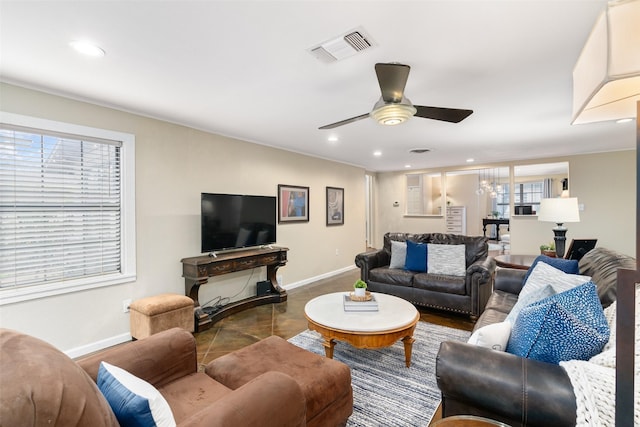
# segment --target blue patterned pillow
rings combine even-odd
[[[533,270],[537,263],[541,261],[547,264],[568,274],[579,274],[579,268],[577,260],[567,260],[567,259],[551,257],[543,255],[538,255],[534,260],[534,261],[528,270],[524,278],[522,283],[525,284],[529,276]]]
[[[407,250],[405,264],[405,269],[410,271],[425,272],[427,271],[427,245],[423,243],[416,243],[407,239]]]
[[[610,331],[593,282],[588,282],[570,290],[554,295],[532,304],[522,309],[513,326],[507,348],[507,352],[520,356],[556,364],[561,361],[572,360],[587,360],[601,351],[608,340]]]

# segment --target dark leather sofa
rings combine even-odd
[[[367,283],[368,290],[397,296],[417,305],[456,312],[468,315],[472,318],[476,318],[482,313],[492,291],[492,280],[495,269],[495,260],[489,256],[487,238],[480,236],[470,236],[436,233],[413,234],[405,233],[385,233],[383,249],[358,254],[355,258],[355,263],[361,270],[361,279]],[[465,277],[438,275],[414,272],[402,269],[389,268],[391,256],[391,240],[403,242],[409,240],[419,243],[448,244],[465,244],[466,272]]]
[[[516,426],[576,426],[576,399],[568,376],[562,366],[524,358],[511,354],[460,342],[442,342],[436,361],[436,377],[442,396],[442,417],[464,414],[482,416]],[[616,277],[618,268],[635,269],[636,264],[633,258],[605,248],[596,248],[587,253],[579,262],[580,274],[590,276],[595,284],[603,307],[610,305],[616,298]],[[505,269],[499,268],[496,272],[493,292],[482,315],[477,321],[474,330],[486,325],[503,321],[516,303],[526,270]]]

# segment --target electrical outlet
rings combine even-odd
[[[338,256],[339,256],[339,249],[336,249],[335,251],[335,255]]]
[[[126,299],[122,301],[122,305],[123,313],[129,313],[132,300],[130,299]]]

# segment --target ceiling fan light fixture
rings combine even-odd
[[[373,110],[370,114],[379,124],[386,125],[395,125],[403,123],[413,116],[417,112],[416,108],[411,105],[393,103],[389,103],[383,105],[380,107]]]

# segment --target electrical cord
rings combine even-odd
[[[202,305],[203,310],[206,312],[208,311],[215,312],[219,311],[224,305],[228,304],[231,300],[244,292],[251,281],[255,271],[255,268],[253,268],[250,275],[242,289],[236,294],[229,297],[225,297],[217,296],[203,304]],[[216,302],[212,305],[208,305],[214,302]]]

